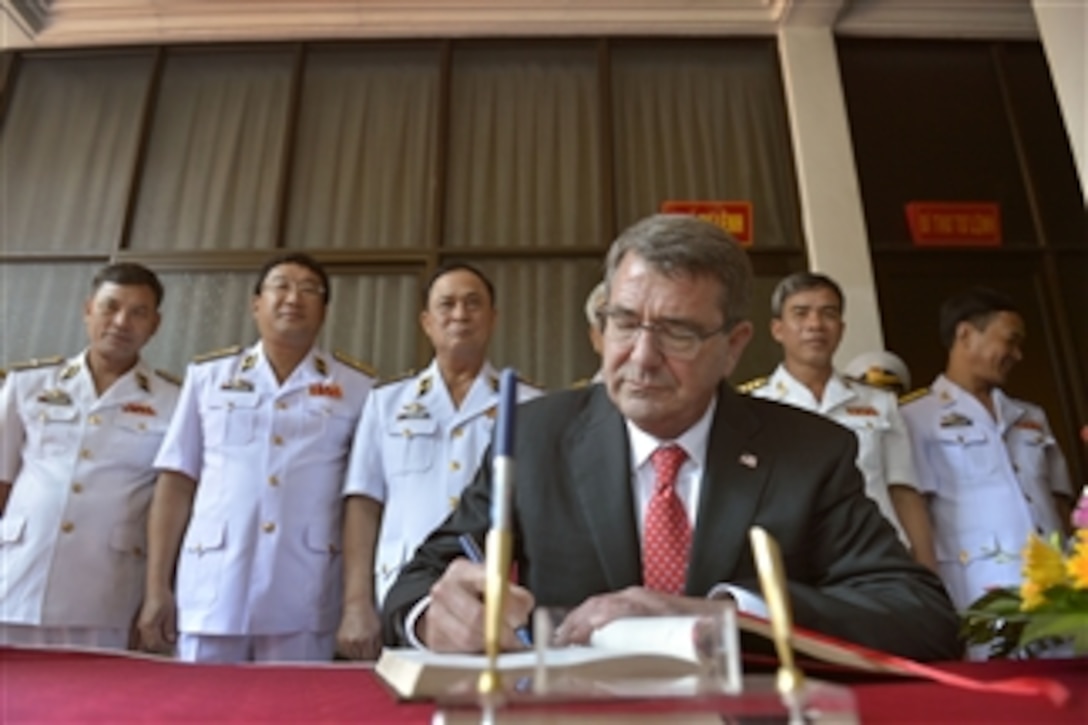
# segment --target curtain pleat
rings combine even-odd
[[[396,45],[362,49],[314,50],[307,61],[291,185],[286,245],[295,248],[417,248],[427,246],[431,214],[431,181],[434,175],[439,65],[437,46]]]
[[[613,100],[613,125],[615,136],[615,195],[618,227],[623,228],[660,209],[662,201],[751,201],[753,205],[755,247],[801,248],[802,241],[785,109],[772,42],[716,42],[686,41],[682,44],[649,42],[617,43],[612,56]]]
[[[514,44],[496,43],[458,46],[454,58],[451,96],[446,215],[444,233],[444,244],[460,247],[559,247],[599,243],[602,237],[602,183],[599,148],[599,95],[594,44]]]
[[[283,171],[289,94],[293,54],[285,48],[242,52],[173,52],[166,61],[137,206],[130,247],[142,250],[180,250],[269,249],[275,245],[279,186]]]
[[[98,56],[92,64],[82,58],[69,55],[25,57],[0,137],[0,252],[89,252],[112,253],[119,245],[137,149],[142,106],[151,79],[152,55],[146,52]]]

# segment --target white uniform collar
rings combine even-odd
[[[850,385],[837,371],[833,371],[825,386],[823,398],[818,402],[811,390],[789,373],[784,364],[780,362],[767,384],[771,387],[772,399],[782,402],[787,402],[811,411],[827,412],[856,397],[857,394]]]
[[[436,358],[433,358],[429,366],[417,377],[418,381],[415,390],[411,391],[413,396],[421,398],[439,395],[442,405],[447,405],[457,418],[470,417],[484,411],[496,405],[498,398],[499,373],[489,361],[484,361],[459,409],[454,409],[452,397],[439,368]]]
[[[259,375],[265,376],[271,385],[284,391],[328,379],[331,373],[332,367],[330,358],[313,345],[282,385],[277,382],[275,373],[263,349],[263,343],[259,341],[244,351],[239,359],[236,372],[240,377],[259,371]]]

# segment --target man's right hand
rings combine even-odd
[[[138,626],[142,648],[148,651],[166,654],[172,654],[177,638],[176,605],[173,593],[166,591],[145,598],[139,615]]]
[[[484,594],[486,586],[485,565],[470,562],[460,557],[450,564],[443,575],[431,588],[431,602],[417,624],[421,641],[433,651],[470,653],[481,652],[484,648]],[[519,642],[514,630],[526,624],[534,604],[534,598],[526,588],[511,584],[506,591],[504,612],[504,623],[501,635],[501,649],[506,650],[520,650],[526,648]]]
[[[375,660],[382,649],[381,625],[375,606],[370,602],[354,605],[345,605],[339,629],[337,633],[337,652],[342,656],[352,660]]]

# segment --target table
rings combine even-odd
[[[328,665],[194,665],[159,659],[61,650],[25,650],[0,647],[0,722],[15,724],[33,722],[264,722],[321,723],[366,722],[430,723],[434,707],[426,703],[398,703],[369,666],[337,663]],[[1026,676],[1051,678],[1067,687],[1071,699],[1059,709],[1043,698],[974,692],[917,680],[867,678],[851,684],[862,722],[1009,722],[1088,723],[1088,659],[946,664],[947,669],[982,680]],[[668,700],[640,704],[639,710],[668,711]]]

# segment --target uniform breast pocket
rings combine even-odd
[[[307,405],[305,418],[306,434],[317,436],[324,445],[340,448],[348,446],[354,433],[358,415],[349,406],[327,401],[317,401]]]
[[[1027,435],[1018,435],[1009,443],[1010,455],[1019,476],[1022,480],[1034,480],[1045,478],[1048,472],[1046,458],[1047,447],[1055,444],[1055,439],[1041,434],[1032,433]]]
[[[134,450],[138,450],[153,458],[164,435],[168,421],[157,416],[122,412],[118,417],[115,424],[125,435],[126,445],[131,445]]]
[[[945,477],[964,487],[985,485],[1000,463],[1002,456],[995,455],[990,439],[986,432],[972,427],[942,428],[938,434],[936,440],[945,469]]]
[[[80,438],[80,412],[74,405],[42,405],[31,412],[39,426],[38,448],[44,455],[61,455],[72,451],[78,443]]]
[[[858,455],[857,462],[858,466],[867,478],[874,475],[882,475],[884,470],[883,437],[890,427],[888,421],[881,417],[875,416],[869,417],[855,416],[842,423],[854,432],[858,440]]]
[[[208,400],[208,414],[204,416],[205,436],[212,445],[241,446],[250,444],[255,440],[260,418],[259,413],[260,397],[255,391],[218,391]]]
[[[437,421],[429,419],[419,419],[397,420],[387,432],[384,442],[386,458],[392,474],[409,474],[427,471],[432,467],[439,443]]]

